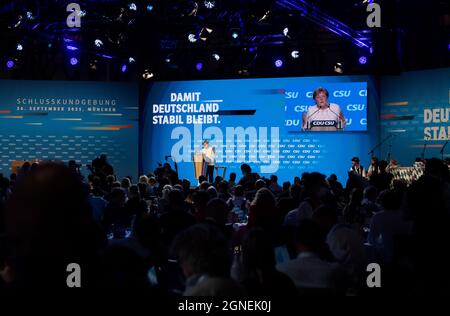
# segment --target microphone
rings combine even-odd
[[[334,111],[331,109],[331,107],[330,103],[327,103],[328,107],[329,110],[334,114],[335,114],[338,119],[338,123],[337,121],[338,125],[337,128],[340,129],[341,129],[341,120],[340,115],[339,115]]]
[[[441,160],[444,160],[444,152],[445,148],[449,141],[448,139],[441,148],[440,152],[441,156]]]
[[[443,153],[445,148],[449,141],[448,139],[441,148],[440,153],[442,154]]]
[[[309,121],[312,117],[313,116],[321,109],[318,107],[319,108],[306,118],[307,124],[307,130],[311,129],[310,128]]]

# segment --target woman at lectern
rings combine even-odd
[[[303,114],[302,122],[303,120],[302,129],[308,131],[332,131],[343,130],[346,125],[346,121],[340,106],[334,103],[329,103],[328,99],[329,97],[329,93],[327,89],[320,87],[313,91],[313,98],[316,104],[316,105],[309,107],[307,112]]]
[[[209,140],[204,140],[203,142],[203,146],[202,153],[204,161],[207,163],[206,176],[208,178],[208,182],[212,184],[214,179],[214,174],[215,154],[215,148],[209,145]]]

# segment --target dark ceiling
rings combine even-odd
[[[376,1],[381,7],[381,27],[371,29],[366,26],[366,1],[318,0],[314,1],[292,0],[215,0],[214,8],[206,9],[206,1],[176,0],[155,1],[91,0],[76,1],[52,0],[43,1],[1,0],[0,5],[0,78],[27,79],[122,80],[138,80],[146,69],[158,80],[174,80],[216,78],[328,75],[336,74],[333,68],[338,61],[342,64],[343,74],[395,74],[403,71],[450,66],[450,6],[448,1],[420,1],[392,0]],[[66,5],[72,2],[78,3],[85,14],[81,19],[81,28],[69,28],[66,24]],[[357,60],[363,55],[369,61],[362,66]],[[278,68],[273,65],[276,59],[283,60],[283,66]],[[14,67],[9,69],[5,66],[8,60],[14,60]],[[295,50],[299,52],[299,58],[293,59],[290,53]],[[69,61],[74,56],[79,62],[75,67]],[[95,47],[95,39],[100,39],[104,45]],[[358,47],[359,39],[368,47]],[[193,35],[194,43],[188,40],[189,33]],[[130,9],[131,2],[136,5],[137,10]],[[24,48],[18,52],[17,44]],[[282,31],[288,28],[287,37]],[[137,62],[130,63],[130,56]],[[122,73],[124,64],[127,71]]]

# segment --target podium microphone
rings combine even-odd
[[[311,129],[309,121],[312,117],[313,116],[321,109],[318,107],[319,108],[306,118],[307,128],[305,129],[309,130]]]
[[[341,121],[340,117],[336,112],[331,109],[331,107],[330,103],[327,103],[328,107],[328,108],[338,119],[337,123],[338,123],[337,129],[341,129]]]

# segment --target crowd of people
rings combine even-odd
[[[151,290],[160,295],[232,296],[279,296],[320,294],[343,295],[371,295],[366,283],[368,263],[378,263],[382,268],[382,293],[424,294],[433,291],[449,291],[449,272],[446,265],[446,250],[450,240],[448,232],[450,213],[450,169],[441,160],[433,158],[426,161],[424,175],[408,186],[400,180],[394,180],[387,170],[388,164],[374,159],[367,172],[354,157],[345,187],[334,174],[328,176],[315,172],[299,174],[290,182],[279,183],[276,174],[264,179],[254,172],[248,164],[241,165],[242,176],[231,173],[228,180],[216,176],[212,184],[203,175],[196,184],[180,178],[169,164],[161,165],[153,174],[118,179],[106,156],[101,156],[92,162],[89,176],[84,178],[75,162],[67,164],[52,162],[22,166],[18,173],[0,177],[0,288],[47,287],[66,287],[67,265],[76,262],[82,269],[82,287],[103,288],[141,288]]]

